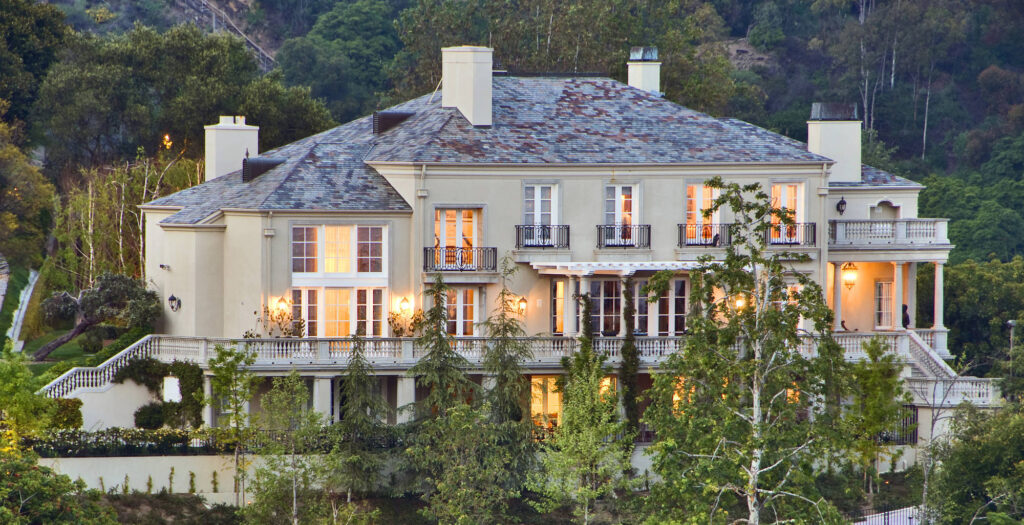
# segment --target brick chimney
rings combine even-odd
[[[492,81],[493,49],[479,46],[460,46],[454,47],[442,48],[442,107],[453,107],[459,110],[462,114],[473,126],[488,127],[492,125]]]
[[[242,169],[243,159],[247,156],[255,157],[259,154],[258,143],[258,126],[246,125],[244,116],[220,116],[218,124],[205,126],[205,180],[211,180],[220,176]]]

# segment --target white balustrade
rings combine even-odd
[[[913,219],[877,220],[829,220],[829,244],[833,246],[907,245],[938,245],[949,244],[947,219],[917,218]]]

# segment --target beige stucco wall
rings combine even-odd
[[[79,393],[75,396],[83,402],[81,409],[83,420],[83,429],[92,431],[115,427],[134,427],[134,413],[142,406],[157,400],[145,387],[129,380],[122,383],[108,383],[105,390]]]

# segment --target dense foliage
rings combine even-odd
[[[87,525],[117,524],[113,510],[100,504],[98,492],[86,490],[84,482],[80,480],[74,482],[65,475],[57,474],[52,469],[36,465],[37,455],[30,453],[0,449],[0,483],[0,522],[13,525],[24,525],[48,523],[77,523]]]

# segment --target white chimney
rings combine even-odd
[[[493,49],[479,46],[459,46],[455,47],[442,48],[442,107],[456,107],[473,126],[492,126],[492,79]]]
[[[215,178],[241,169],[243,159],[248,155],[254,157],[259,154],[258,145],[258,126],[245,125],[245,116],[220,116],[218,124],[205,126],[205,180],[211,180]]]
[[[808,123],[808,150],[836,161],[832,167],[829,178],[830,182],[861,182],[861,122],[857,117],[857,108],[856,104],[814,103]]]
[[[627,63],[628,69],[628,85],[651,93],[660,96],[664,94],[660,91],[660,69],[661,63],[658,59],[658,52],[657,47],[632,47],[630,51],[630,57]]]

